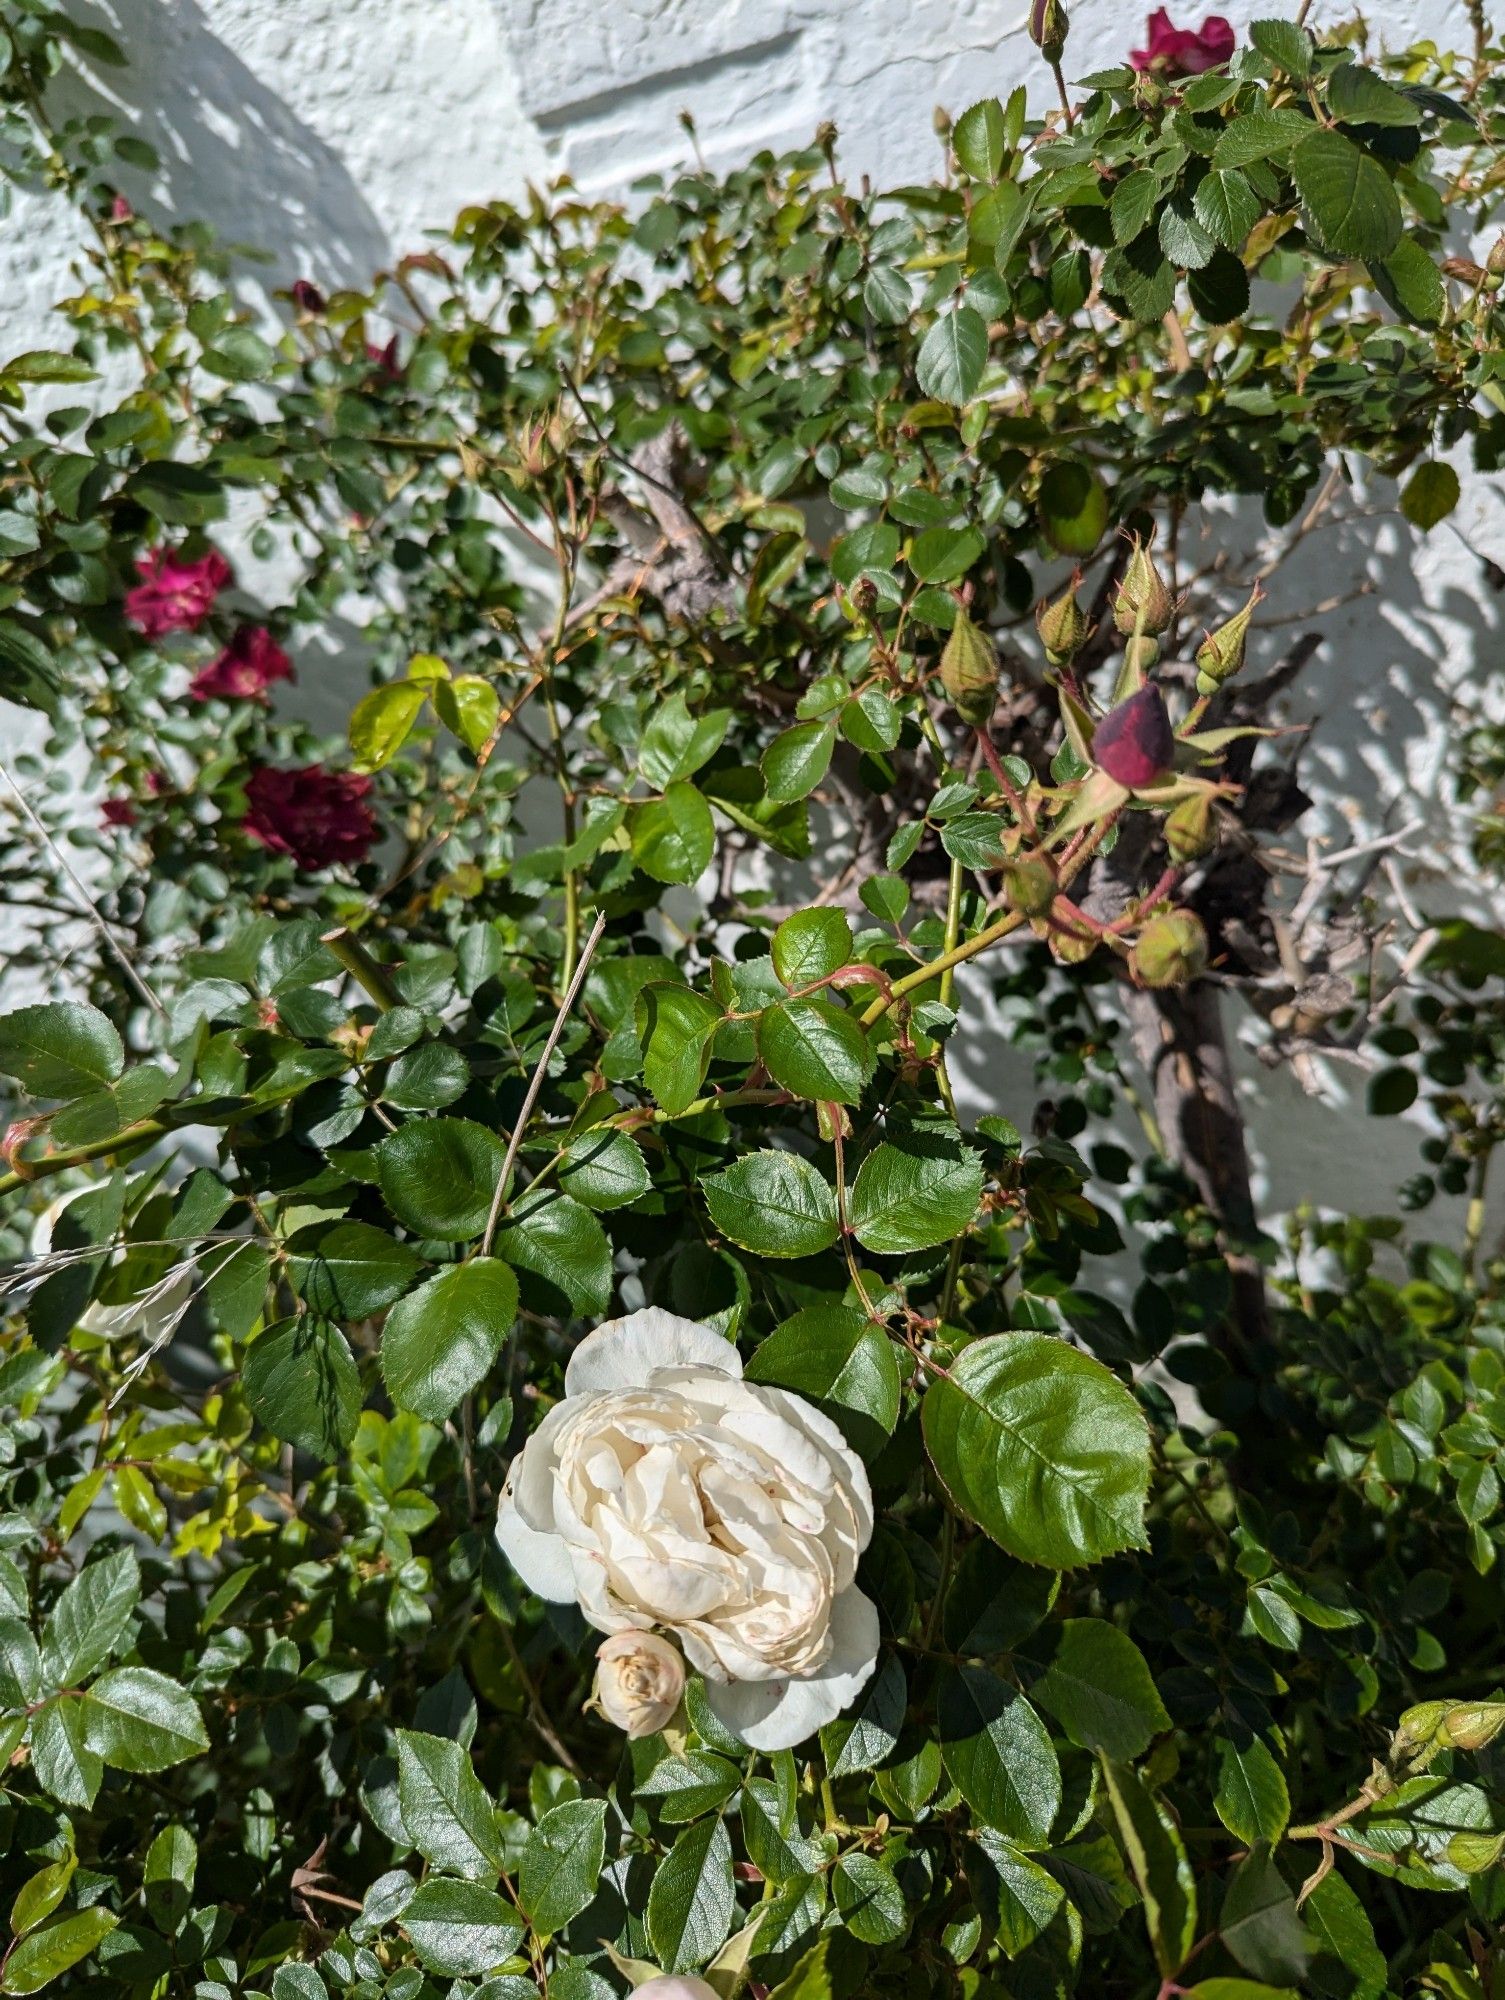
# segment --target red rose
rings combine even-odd
[[[130,798],[108,798],[102,804],[100,816],[101,824],[110,827],[131,827],[137,822],[137,812]]]
[[[248,836],[272,851],[289,855],[300,869],[316,870],[338,862],[356,862],[363,858],[378,835],[375,819],[365,801],[372,785],[369,776],[348,772],[333,772],[318,764],[297,769],[258,768],[245,786],[249,808],[241,825]]]
[[[399,358],[398,338],[395,334],[385,345],[380,347],[368,340],[365,344],[366,359],[377,373],[389,382],[401,381],[402,368]]]
[[[1092,747],[1093,762],[1117,783],[1133,791],[1151,785],[1171,769],[1174,756],[1174,737],[1163,697],[1155,685],[1147,685],[1109,711],[1097,725]]]
[[[196,630],[212,608],[220,591],[232,580],[231,568],[222,555],[213,550],[197,560],[183,561],[172,551],[160,548],[136,559],[136,567],[142,581],[125,594],[124,615],[145,635],[155,638],[173,630]]]
[[[307,279],[299,278],[293,282],[290,291],[291,300],[299,310],[310,315],[321,315],[327,310],[327,301],[320,288]]]
[[[1231,23],[1223,16],[1209,15],[1198,30],[1175,28],[1165,8],[1159,8],[1149,16],[1147,24],[1148,47],[1131,52],[1129,60],[1133,68],[1142,71],[1154,70],[1167,77],[1199,75],[1229,60],[1235,49],[1235,35]]]
[[[291,660],[265,627],[240,625],[219,657],[195,674],[188,687],[190,697],[201,702],[213,698],[267,701],[266,689],[273,683],[294,678]]]

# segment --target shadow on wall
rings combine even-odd
[[[150,177],[122,168],[121,188],[154,215],[174,222],[207,221],[223,240],[262,255],[262,282],[274,289],[301,275],[326,285],[365,286],[392,255],[387,233],[341,158],[215,34],[208,11],[193,0],[111,0],[108,6],[72,0],[72,18],[110,34],[130,55],[122,70],[93,65],[92,76],[59,81],[58,100],[72,114],[108,113],[153,145],[162,160],[159,174]]]

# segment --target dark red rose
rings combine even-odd
[[[131,827],[138,821],[136,809],[130,798],[108,798],[102,804],[100,816],[101,824],[110,827]]]
[[[291,660],[265,627],[241,625],[218,657],[194,676],[187,691],[194,700],[206,701],[212,698],[267,701],[266,689],[275,682],[294,678]]]
[[[293,302],[302,312],[312,315],[321,315],[327,310],[327,300],[320,288],[307,279],[299,278],[290,287],[290,295]]]
[[[136,559],[136,567],[142,581],[125,594],[124,614],[143,634],[154,638],[175,630],[195,630],[210,612],[220,591],[232,580],[232,572],[224,557],[214,550],[195,560],[184,561],[173,551],[160,548]]]
[[[318,764],[296,769],[259,768],[246,785],[248,810],[241,825],[248,836],[272,851],[289,855],[300,869],[315,870],[340,862],[359,862],[378,836],[375,819],[365,800],[371,788],[370,777],[350,772],[333,772]]]
[[[1166,77],[1197,76],[1229,60],[1235,49],[1235,35],[1232,25],[1224,16],[1208,15],[1198,30],[1175,28],[1165,8],[1158,8],[1147,18],[1147,48],[1130,52],[1130,64],[1138,71],[1154,71]]]
[[[402,378],[402,369],[399,359],[398,338],[395,334],[385,345],[380,347],[369,341],[365,343],[366,358],[376,372],[388,381],[395,382]]]
[[[1174,756],[1174,738],[1168,712],[1158,687],[1147,685],[1109,711],[1096,726],[1093,743],[1093,757],[1095,764],[1117,783],[1133,791],[1151,785],[1170,770]]]

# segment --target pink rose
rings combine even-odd
[[[136,568],[142,581],[125,594],[124,607],[126,618],[148,637],[158,637],[173,630],[196,630],[210,612],[220,591],[232,580],[232,572],[224,557],[213,549],[199,559],[184,561],[174,551],[159,549],[136,558]]]
[[[213,698],[267,701],[266,689],[277,681],[294,679],[291,660],[264,626],[239,626],[223,651],[193,677],[188,689],[190,697],[201,702]]]
[[[338,862],[356,862],[363,858],[378,835],[375,819],[365,800],[372,786],[369,776],[348,772],[333,772],[318,764],[296,769],[257,768],[246,785],[248,809],[241,826],[249,837],[272,851],[289,855],[300,869],[316,870]]]
[[[1209,15],[1198,30],[1176,28],[1164,8],[1158,8],[1147,18],[1148,47],[1131,52],[1129,60],[1133,68],[1140,71],[1155,71],[1167,77],[1199,75],[1229,60],[1235,49],[1235,35],[1231,23],[1223,16]]]

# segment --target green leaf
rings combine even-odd
[[[835,1421],[854,1448],[865,1456],[876,1456],[896,1428],[901,1400],[901,1375],[894,1342],[860,1312],[843,1306],[816,1306],[800,1311],[762,1341],[745,1370],[747,1379],[777,1385],[804,1396]]]
[[[380,1143],[376,1151],[376,1166],[382,1194],[394,1217],[423,1237],[447,1241],[466,1241],[480,1234],[485,1225],[505,1157],[504,1148],[494,1133],[473,1121],[455,1118],[439,1118],[409,1122]]]
[[[997,1933],[998,1941],[1007,1958],[1017,1957],[1049,1926],[1064,1900],[1064,1889],[1044,1867],[1024,1853],[1019,1846],[987,1827],[971,1829],[971,1836],[986,1859],[981,1870],[968,1863],[967,1880]]]
[[[1439,325],[1446,310],[1446,295],[1440,271],[1432,256],[1415,237],[1403,235],[1389,259],[1370,267],[1370,274],[1387,302],[1397,314],[1416,326],[1430,328]]]
[[[757,1020],[757,1054],[776,1083],[802,1098],[856,1105],[874,1070],[875,1058],[856,1016],[819,997],[790,1000],[764,1009]]]
[[[518,1882],[520,1900],[536,1932],[549,1936],[563,1929],[594,1897],[605,1853],[605,1801],[574,1799],[547,1810],[528,1837],[521,1861]]]
[[[1130,242],[1142,232],[1154,214],[1161,197],[1161,184],[1157,176],[1140,167],[1128,173],[1116,184],[1109,206],[1111,224],[1115,243],[1121,246]]]
[[[916,359],[916,375],[922,393],[941,402],[959,405],[969,401],[980,385],[988,354],[988,326],[980,313],[963,304],[938,318],[925,336]]]
[[[711,861],[715,847],[715,829],[710,807],[692,784],[682,781],[669,785],[662,798],[640,802],[629,813],[629,831],[632,853],[637,866],[655,880],[669,885],[694,883]]]
[[[1341,121],[1348,124],[1384,127],[1416,127],[1421,121],[1421,109],[1410,96],[1394,87],[1374,71],[1355,61],[1347,61],[1334,68],[1327,79],[1327,98],[1329,110]]]
[[[639,768],[646,782],[661,792],[676,782],[691,777],[719,749],[732,719],[732,710],[722,708],[692,718],[683,694],[676,692],[656,707],[645,729],[639,751]]]
[[[212,344],[202,351],[201,364],[207,372],[227,380],[245,382],[263,380],[273,372],[277,358],[274,349],[249,325],[231,325],[222,329]]]
[[[142,466],[128,478],[122,492],[167,524],[195,528],[224,518],[228,507],[222,482],[202,466],[167,460],[158,460]]]
[[[1037,506],[1042,528],[1054,547],[1064,555],[1088,556],[1095,550],[1109,523],[1108,494],[1095,470],[1075,460],[1059,460],[1050,465],[1040,483]]]
[[[1197,1935],[1197,1897],[1195,1881],[1178,1828],[1131,1768],[1103,1759],[1100,1767],[1131,1875],[1142,1898],[1145,1920],[1156,1962],[1164,1978],[1172,1979],[1184,1964]]]
[[[1188,275],[1187,286],[1190,303],[1201,319],[1212,325],[1223,325],[1241,317],[1248,309],[1250,301],[1250,284],[1247,270],[1238,256],[1218,247],[1202,269],[1193,271]]]
[[[0,1073],[15,1077],[29,1093],[46,1098],[71,1098],[116,1081],[123,1073],[125,1058],[120,1036],[106,1016],[90,1005],[72,1001],[29,1006],[0,1017]]]
[[[851,960],[853,940],[850,922],[842,912],[828,908],[814,908],[796,911],[778,925],[770,945],[774,970],[785,986],[792,989],[805,986],[845,966]]]
[[[156,1110],[168,1095],[173,1083],[167,1072],[150,1063],[127,1070],[117,1082],[73,1100],[53,1116],[50,1135],[61,1145],[90,1144],[110,1137]]]
[[[437,716],[472,752],[478,754],[492,737],[501,713],[501,698],[495,686],[480,675],[462,675],[450,680],[438,680],[430,686],[430,693]]]
[[[766,1150],[742,1157],[720,1173],[702,1176],[701,1184],[713,1224],[729,1240],[757,1254],[782,1258],[808,1257],[830,1247],[837,1240],[838,1226],[834,1189],[808,1160],[789,1152]]]
[[[1135,1399],[1101,1363],[1053,1336],[1023,1331],[973,1341],[927,1389],[922,1406],[924,1436],[931,1458],[954,1501],[1009,1553],[1027,1561],[1065,1570],[1145,1542],[1143,1518],[1150,1473],[1149,1432]]]
[[[829,767],[836,739],[836,723],[813,720],[796,724],[780,734],[765,750],[760,761],[767,797],[774,802],[788,803],[803,799],[823,780]]]
[[[354,1436],[361,1405],[360,1374],[345,1335],[331,1321],[311,1314],[278,1322],[258,1336],[247,1353],[241,1380],[252,1414],[278,1438],[328,1463],[337,1458]]]
[[[103,1777],[103,1760],[89,1747],[86,1737],[85,1702],[64,1695],[46,1704],[31,1717],[31,1763],[38,1783],[48,1795],[63,1805],[86,1809],[92,1806]]]
[[[123,1549],[90,1563],[65,1587],[42,1630],[41,1661],[50,1687],[71,1688],[98,1670],[127,1635],[141,1594],[140,1570],[134,1553]]]
[[[406,679],[387,682],[366,694],[351,714],[348,735],[359,771],[373,772],[387,765],[411,733],[430,691],[424,682]]]
[[[563,1148],[558,1169],[559,1184],[569,1195],[594,1211],[608,1211],[631,1204],[647,1192],[652,1182],[641,1147],[626,1132],[610,1126],[596,1126],[577,1135]]]
[[[735,1907],[731,1845],[724,1823],[713,1817],[687,1828],[655,1870],[647,1908],[647,1929],[654,1956],[665,1973],[674,1974],[697,1970],[710,1960],[727,1937]]]
[[[511,1208],[496,1235],[496,1251],[515,1266],[547,1280],[580,1313],[602,1315],[609,1305],[613,1281],[611,1248],[601,1225],[590,1211],[558,1189],[541,1186],[530,1188]]]
[[[61,1858],[44,1867],[26,1881],[16,1895],[11,1912],[11,1930],[19,1937],[34,1929],[56,1910],[66,1893],[77,1866],[77,1857],[70,1845]]]
[[[420,1960],[431,1971],[449,1978],[482,1976],[511,1957],[524,1936],[524,1927],[508,1904],[492,1890],[474,1882],[434,1877],[419,1886],[401,1912],[400,1920]]]
[[[995,98],[988,98],[973,105],[956,120],[951,133],[951,143],[957,159],[967,174],[974,179],[992,182],[998,179],[1008,147],[1007,123],[1003,105]]]
[[[910,545],[907,558],[910,569],[922,581],[937,584],[953,582],[962,577],[982,555],[986,546],[984,536],[973,526],[956,527],[941,525],[926,530],[915,537]]]
[[[393,1306],[383,1327],[380,1356],[383,1379],[396,1407],[441,1424],[465,1395],[478,1385],[494,1363],[515,1320],[518,1307],[518,1282],[506,1262],[487,1256],[442,1270]]]
[[[1370,261],[1387,259],[1401,238],[1402,214],[1395,187],[1382,166],[1344,134],[1327,129],[1309,134],[1295,149],[1290,167],[1308,220],[1321,246],[1333,252]]]
[[[1347,2000],[1375,2000],[1388,1986],[1388,1964],[1376,1941],[1374,1928],[1360,1898],[1338,1870],[1331,1871],[1306,1898],[1301,1911],[1321,1956],[1336,1959],[1357,1981]],[[1312,1984],[1320,1991],[1331,1991],[1324,1976],[1331,1968],[1317,1964],[1312,1970]]]
[[[980,1819],[1028,1850],[1046,1846],[1062,1798],[1061,1773],[1049,1735],[1030,1703],[1002,1680],[979,1666],[948,1667],[941,1676],[936,1721],[946,1771]]]
[[[1220,170],[1213,168],[1200,181],[1193,197],[1193,208],[1198,219],[1213,238],[1231,251],[1239,251],[1261,214],[1261,204],[1245,176],[1236,170]]]
[[[359,1221],[341,1220],[314,1224],[295,1232],[288,1242],[288,1277],[298,1295],[314,1314],[346,1320],[362,1320],[385,1310],[403,1296],[423,1265],[414,1250],[385,1231]]]
[[[1402,491],[1400,505],[1405,518],[1424,531],[1429,530],[1455,510],[1461,496],[1459,476],[1451,465],[1441,460],[1431,460],[1419,465]]]
[[[21,1940],[9,1954],[0,1981],[0,1992],[15,1995],[35,1993],[88,1956],[120,1921],[115,1914],[98,1905],[71,1914]]]
[[[707,1750],[689,1750],[682,1755],[663,1758],[636,1788],[634,1796],[656,1800],[661,1817],[669,1823],[685,1823],[720,1807],[736,1793],[743,1779],[738,1767],[723,1756]]]
[[[1272,1843],[1279,1839],[1290,1818],[1290,1802],[1285,1777],[1265,1741],[1252,1735],[1240,1743],[1227,1736],[1216,1739],[1217,1773],[1213,1804],[1219,1818],[1234,1836],[1249,1846],[1260,1840]]]
[[[49,350],[29,350],[13,357],[0,368],[0,374],[9,381],[47,384],[88,382],[98,379],[98,371],[80,356]]]
[[[974,1220],[982,1192],[982,1164],[979,1156],[957,1141],[938,1133],[912,1132],[879,1145],[862,1163],[851,1191],[851,1222],[857,1238],[865,1248],[877,1254],[901,1255],[948,1241],[966,1230]]]
[[[870,1679],[855,1710],[820,1729],[820,1742],[829,1777],[834,1780],[856,1772],[871,1771],[890,1761],[904,1725],[908,1701],[906,1677],[899,1659],[891,1654],[885,1657],[875,1675]]]
[[[643,1081],[664,1112],[677,1117],[699,1098],[709,1065],[712,1034],[722,1021],[723,1011],[714,1001],[684,986],[655,982],[645,985],[636,1002],[637,1024],[644,1048]]]
[[[188,1692],[160,1672],[143,1667],[129,1666],[110,1669],[93,1683],[83,1701],[87,1746],[108,1765],[124,1771],[151,1773],[166,1769],[208,1749],[209,1743],[197,1704]]]
[[[55,717],[59,698],[63,692],[63,681],[57,660],[49,648],[32,632],[14,619],[0,617],[0,696]]]
[[[456,1740],[400,1729],[396,1732],[399,1805],[403,1824],[412,1845],[434,1865],[471,1880],[495,1882],[502,1861],[492,1804],[474,1771],[468,1751]]]
[[[892,1943],[905,1934],[909,1921],[904,1894],[891,1869],[878,1856],[857,1852],[843,1855],[832,1875],[832,1895],[846,1930],[863,1943],[874,1946]]]
[[[1032,1698],[1055,1716],[1072,1742],[1123,1763],[1142,1757],[1155,1737],[1172,1726],[1142,1653],[1130,1637],[1101,1618],[1066,1619],[1055,1631],[1055,1648],[1045,1673],[1029,1687]]]
[[[1249,40],[1268,60],[1297,79],[1303,79],[1310,74],[1314,49],[1312,38],[1305,29],[1291,21],[1279,19],[1254,20],[1249,29]]]
[[[1277,1985],[1299,1984],[1314,1947],[1297,1912],[1293,1895],[1263,1842],[1253,1847],[1236,1870],[1225,1895],[1219,1917],[1219,1930],[1223,1943],[1245,1971],[1258,1980]]]
[[[1228,171],[1285,153],[1312,134],[1316,128],[1310,115],[1288,107],[1277,109],[1262,106],[1232,120],[1223,131],[1212,154],[1212,165],[1215,170]]]

